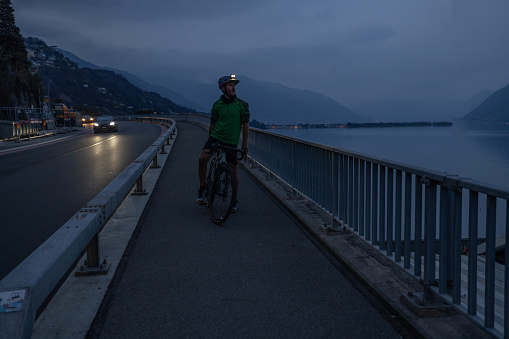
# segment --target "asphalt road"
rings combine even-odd
[[[220,226],[211,223],[206,207],[195,204],[198,185],[197,178],[197,157],[207,136],[205,130],[195,125],[180,123],[178,136],[142,218],[107,293],[89,333],[90,338],[177,338],[181,337],[234,338],[323,338],[327,337],[348,338],[400,338],[394,316],[387,312],[352,280],[338,262],[330,256],[272,196],[244,171],[240,169],[239,211]]]
[[[16,145],[11,142],[0,144],[0,187],[0,280],[23,260],[86,204],[143,152],[162,132],[162,126],[150,124],[120,121],[118,133],[95,134],[91,133],[41,138],[31,141],[23,141]]]

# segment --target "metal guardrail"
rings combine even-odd
[[[302,141],[251,128],[249,135],[249,154],[255,161],[299,192],[320,206],[331,215],[332,223],[329,227],[332,231],[341,225],[356,233],[424,283],[422,302],[427,303],[438,297],[469,316],[489,332],[498,337],[509,337],[509,271],[506,265],[496,262],[496,243],[497,231],[505,236],[509,230],[509,191],[453,175],[410,166],[348,151]],[[478,244],[485,240],[485,250],[482,257],[478,251]],[[509,260],[509,250],[506,245],[502,258],[506,264]]]
[[[17,296],[17,306],[21,309],[12,312],[0,313],[0,338],[30,338],[36,315],[39,309],[59,285],[62,279],[68,274],[69,270],[79,258],[86,248],[87,254],[87,270],[100,272],[105,270],[108,264],[100,262],[98,234],[103,226],[126,196],[136,184],[136,189],[133,193],[143,193],[142,179],[144,172],[152,165],[157,165],[157,155],[164,152],[164,147],[173,136],[176,130],[175,122],[171,119],[158,119],[137,117],[136,121],[165,124],[170,128],[161,136],[126,169],[85,206],[79,211],[27,258],[4,278],[0,282],[0,295],[11,294]],[[0,306],[5,304],[7,300],[2,300]]]

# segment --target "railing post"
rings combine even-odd
[[[371,193],[377,190],[374,188],[375,180],[373,180],[373,171],[372,166],[374,167],[377,165],[370,163],[372,162],[367,162],[365,166],[365,175],[366,179],[365,190],[365,201],[366,205],[365,209],[366,217],[366,231],[365,235],[367,241],[371,240],[370,235],[372,224],[372,215],[373,207],[375,204],[376,198],[374,194]]]
[[[387,247],[386,240],[387,242],[386,229],[386,186],[386,167],[380,164],[379,173],[379,198],[380,196],[379,207],[380,212],[379,215],[379,248],[381,251],[385,251]]]
[[[440,214],[439,257],[440,264],[439,267],[439,293],[444,294],[448,292],[447,287],[451,281],[450,277],[451,273],[449,269],[450,265],[450,258],[452,253],[452,249],[450,245],[452,224],[451,207],[452,193],[446,185],[442,184],[440,188]]]
[[[353,207],[353,228],[355,232],[359,232],[359,163],[360,159],[352,158],[352,165],[353,173],[352,171],[353,189],[353,199],[352,203]],[[365,230],[361,229],[362,233]],[[368,239],[370,238],[365,238]]]
[[[391,257],[394,253],[394,239],[395,241],[394,232],[394,210],[393,212],[394,206],[394,169],[387,167],[387,197],[386,201],[387,205],[387,222],[386,226],[387,232],[387,242],[386,255]]]
[[[422,208],[423,208],[422,201],[422,177],[415,175],[415,201],[414,205],[415,213],[415,236],[414,244],[414,276],[420,277],[422,273],[421,265],[421,261],[422,227],[422,215],[423,217]]]
[[[412,176],[409,172],[405,172],[405,195],[404,193],[405,201],[405,208],[404,231],[404,268],[409,270],[410,266],[411,244],[411,213],[412,207],[411,209],[412,193],[411,195],[412,189]]]
[[[379,216],[380,206],[378,200],[379,176],[379,165],[374,163],[369,162],[368,165],[371,168],[372,165],[371,178],[367,178],[368,182],[372,189],[370,196],[372,201],[371,206],[371,216],[369,221],[366,226],[371,229],[371,242],[373,246],[379,245],[378,217]],[[368,193],[365,194],[368,196]],[[366,211],[368,213],[370,212]]]
[[[468,269],[469,273],[468,278],[468,315],[477,315],[477,274],[471,274],[471,272],[477,272],[477,256],[478,250],[477,246],[478,230],[478,192],[473,191],[471,190],[469,194],[469,230]]]
[[[331,231],[336,232],[344,229],[340,224],[339,220],[335,218],[336,210],[338,206],[339,184],[338,172],[339,173],[337,164],[339,163],[335,156],[335,152],[331,152],[331,211],[332,221],[330,225],[325,224],[323,227],[326,231]]]
[[[402,207],[403,203],[402,192],[402,185],[403,175],[401,170],[396,170],[396,180],[395,211],[395,230],[394,234],[395,246],[394,248],[395,252],[395,262],[401,262],[402,250],[402,229],[403,225],[402,220],[402,211],[403,211]]]
[[[454,304],[461,304],[461,258],[462,252],[461,248],[462,220],[462,191],[460,188],[456,187],[454,191],[454,216],[453,239],[453,258],[452,262],[454,266],[452,280],[453,278],[453,290],[452,295]]]
[[[496,242],[496,197],[489,194],[487,195],[486,210],[486,256],[485,279],[485,327],[490,328],[494,328],[495,316],[495,270],[496,254],[495,250]]]
[[[366,193],[365,186],[366,182],[365,169],[366,162],[364,160],[360,160],[359,173],[359,229],[364,230],[369,229],[370,221],[366,220],[365,215],[365,203]]]
[[[424,301],[435,301],[435,295],[431,292],[430,287],[436,285],[435,274],[435,254],[436,232],[436,222],[437,186],[437,182],[431,180],[427,178],[422,178],[423,182],[425,185],[425,239],[424,274]]]
[[[340,185],[341,183],[340,190],[340,211],[339,209],[341,221],[342,219],[344,224],[348,224],[347,213],[347,187],[348,179],[347,181],[348,171],[348,159],[346,155],[340,155],[340,161],[339,159],[340,167]]]

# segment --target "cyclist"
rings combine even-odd
[[[247,151],[247,143],[249,127],[248,125],[250,116],[248,103],[240,99],[236,95],[236,90],[235,86],[239,83],[234,74],[221,77],[218,81],[219,88],[223,93],[219,99],[213,105],[211,113],[211,120],[209,128],[209,137],[204,146],[199,157],[199,165],[198,169],[200,186],[196,202],[199,204],[206,204],[205,187],[205,181],[207,169],[207,164],[213,154],[210,152],[212,143],[219,143],[227,146],[236,148],[239,142],[241,130],[243,135],[242,148],[243,151]],[[235,151],[227,151],[227,164],[234,170],[236,178],[238,191],[237,154]],[[232,208],[233,213],[238,212],[237,191],[234,194],[234,204]]]

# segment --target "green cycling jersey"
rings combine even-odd
[[[224,143],[237,145],[239,142],[241,129],[243,123],[249,123],[250,116],[248,103],[236,97],[232,98],[223,95],[213,104],[211,115],[211,123],[214,127],[211,133],[211,136]]]

